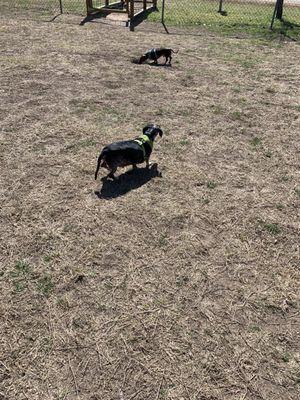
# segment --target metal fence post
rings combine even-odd
[[[277,13],[278,1],[280,0],[276,0],[276,1],[273,14],[271,22],[270,28],[272,31],[274,23],[276,14]]]
[[[161,18],[161,22],[167,34],[169,34],[169,32],[166,26],[164,21],[165,11],[165,0],[162,0],[162,9]]]
[[[220,0],[219,2],[219,6],[218,13],[222,13],[223,9],[222,11],[223,0]]]
[[[283,14],[283,10],[284,0],[277,0],[277,7],[276,18],[282,20]]]
[[[62,0],[59,0],[60,9],[60,13],[63,14],[63,9]]]

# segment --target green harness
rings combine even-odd
[[[150,145],[151,149],[153,148],[153,142],[147,135],[143,135],[133,141],[137,142],[142,149],[143,151],[143,157],[145,158],[146,153],[145,149],[144,144],[147,143]]]

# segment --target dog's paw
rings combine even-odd
[[[152,170],[157,170],[158,164],[156,163],[149,163],[148,168]]]

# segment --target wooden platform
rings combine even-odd
[[[130,23],[130,20],[127,14],[117,13],[111,12],[113,13],[108,14],[105,19],[106,19],[106,22],[112,25],[117,25],[127,27],[129,27]]]
[[[109,24],[118,25],[128,27],[133,31],[135,26],[139,24],[152,12],[157,11],[157,0],[122,0],[111,2],[109,0],[105,0],[104,5],[100,7],[96,7],[93,3],[93,0],[86,0],[87,10],[87,15],[86,22],[95,18],[105,18]]]

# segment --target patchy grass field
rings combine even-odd
[[[207,35],[204,31],[181,30],[171,36],[150,32],[158,27],[145,23],[135,33],[97,23],[78,26],[78,17],[63,17],[50,24],[1,17],[1,72],[0,76],[1,120],[0,379],[0,400],[147,400],[259,400],[297,400],[300,394],[299,313],[299,213],[300,47],[294,43],[252,41]],[[157,163],[163,177],[152,177],[143,170],[132,175],[121,172],[119,183],[103,184],[93,180],[97,156],[102,146],[112,141],[137,136],[146,122],[158,122],[166,134],[155,146],[152,161]],[[180,49],[172,68],[133,65],[129,59],[158,44]]]

